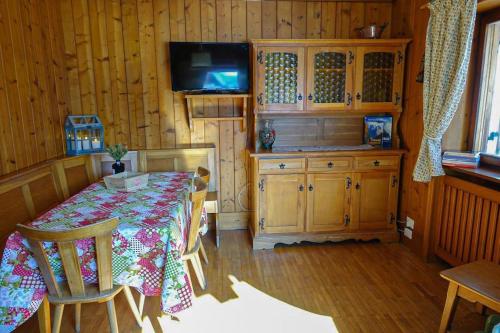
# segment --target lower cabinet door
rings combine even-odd
[[[259,191],[260,195],[259,201],[260,210],[259,225],[260,233],[283,233],[300,232],[304,231],[305,209],[306,190],[304,174],[285,174],[281,175],[260,175]]]
[[[360,230],[385,229],[390,228],[395,228],[396,222],[396,209],[398,186],[397,172],[367,172],[365,173],[357,173],[353,174],[353,204],[352,206],[353,224],[359,227]]]
[[[307,191],[307,231],[315,232],[318,231],[341,231],[349,228],[350,218],[349,212],[350,208],[351,176],[349,173],[343,173],[333,174],[308,174]]]

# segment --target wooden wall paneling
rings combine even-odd
[[[59,116],[56,120],[56,133],[55,135],[58,140],[57,147],[58,156],[64,155],[65,151],[65,138],[64,123],[66,118],[70,113],[69,84],[68,79],[66,74],[65,61],[63,30],[60,12],[60,8],[57,2],[51,1],[46,1],[47,15],[49,19],[49,25],[51,52],[51,64],[54,80],[53,84],[56,94],[58,113]]]
[[[168,45],[170,38],[170,30],[169,19],[170,15],[169,8],[169,0],[154,0],[153,4],[154,12],[155,41],[156,45],[155,49],[156,53],[158,100],[160,127],[160,132],[161,148],[171,148],[175,146],[175,115],[173,107],[173,93],[171,89],[171,79],[169,74],[170,60]]]
[[[34,154],[34,160],[38,162],[46,160],[47,156],[45,145],[45,140],[43,127],[43,115],[41,98],[37,84],[37,79],[35,67],[35,63],[31,57],[27,63],[29,86],[30,102],[32,110],[33,111],[31,117],[33,125],[33,139],[32,144],[35,149]],[[22,25],[26,52],[27,55],[35,55],[35,50],[34,41],[32,37],[31,8],[31,4],[27,1],[23,1],[21,4],[21,15],[19,16],[22,21]]]
[[[171,41],[186,41],[186,27],[185,4],[185,0],[170,0],[170,23]],[[173,97],[174,99],[174,111],[176,144],[190,144],[190,130],[187,121],[185,107],[185,101],[182,94],[178,93],[174,93]]]
[[[157,69],[155,47],[156,49],[155,38],[153,4],[153,0],[143,0],[137,2],[141,59],[141,69],[143,88],[142,92],[144,107],[144,116],[146,143],[146,147],[153,149],[157,149],[161,146],[158,98]]]
[[[36,93],[40,98],[40,113],[35,116],[34,121],[40,144],[42,147],[41,151],[45,153],[45,159],[56,157],[60,154],[63,148],[62,142],[56,143],[54,131],[61,131],[53,128],[60,122],[54,121],[54,110],[57,110],[57,104],[52,100],[51,87],[50,63],[51,59],[50,55],[47,51],[47,38],[46,25],[42,24],[43,18],[47,16],[44,14],[43,3],[39,1],[32,1],[30,8],[31,34],[33,50],[32,57],[35,73],[34,82]],[[61,58],[58,62],[63,62],[65,58]],[[35,94],[31,97],[35,99]],[[62,149],[58,151],[58,146]],[[55,117],[59,116],[56,112]]]
[[[27,148],[23,139],[23,120],[20,102],[19,90],[17,83],[17,78],[14,54],[11,36],[11,31],[9,23],[9,13],[6,1],[2,1],[0,9],[2,15],[0,18],[0,35],[5,37],[0,39],[2,55],[4,84],[6,88],[9,114],[9,123],[11,124],[14,137],[12,143],[15,147],[15,160],[16,169],[26,167],[28,164]]]
[[[277,38],[288,39],[292,38],[292,1],[277,1]]]
[[[317,39],[321,38],[321,2],[315,1],[311,2],[307,2],[306,9],[307,20],[306,29],[306,37],[310,39]]]
[[[272,39],[277,38],[277,5],[276,1],[268,1],[264,0],[261,5],[262,9],[262,38],[268,38]],[[305,11],[301,14],[305,15]]]
[[[201,41],[201,7],[200,0],[185,0],[185,9],[186,31],[186,41],[191,41],[195,42],[197,41]]]
[[[80,88],[80,83],[78,73],[78,60],[76,48],[76,42],[74,22],[72,12],[72,0],[59,0],[62,26],[64,31],[63,38],[64,44],[65,62],[66,74],[69,85],[70,104],[71,114],[82,114],[82,108]],[[36,3],[35,0],[32,4]]]
[[[131,143],[130,136],[129,108],[127,90],[127,82],[125,65],[123,33],[122,12],[119,0],[106,0],[105,4],[107,41],[107,45],[109,61],[109,76],[112,102],[115,137],[115,142],[124,144],[130,147]],[[166,22],[168,26],[168,20]]]
[[[292,39],[301,39],[306,38],[306,28],[307,6],[306,2],[298,1],[292,1]]]
[[[80,90],[83,114],[96,114],[97,109],[96,100],[96,94],[93,63],[92,58],[92,44],[90,32],[89,10],[87,0],[72,0],[72,6],[75,34],[76,53],[78,60],[78,73],[80,84]],[[67,15],[70,13],[64,13]]]
[[[27,165],[31,165],[38,162],[36,146],[37,146],[33,116],[33,106],[31,102],[30,75],[28,66],[28,61],[25,46],[26,43],[21,18],[20,1],[7,1],[9,13],[9,23],[12,35],[17,37],[12,39],[13,52],[15,59],[15,70],[17,77],[17,83],[19,95],[19,101],[23,126],[22,132],[18,133],[17,138],[22,138],[21,141],[25,143],[26,147],[27,161]]]
[[[122,6],[122,18],[124,50],[127,85],[127,90],[129,114],[130,132],[131,137],[130,141],[133,149],[142,149],[146,148],[144,113],[142,80],[141,65],[141,57],[139,37],[137,5],[136,0],[125,0],[121,2]]]
[[[327,39],[331,38],[335,38],[336,18],[336,13],[337,3],[333,2],[322,2],[321,5],[322,6],[321,11],[321,38]]]
[[[336,38],[350,38],[350,26],[351,12],[351,8],[352,4],[350,3],[342,2],[337,4],[336,33]]]
[[[234,195],[235,207],[233,211],[240,212],[246,210],[248,207],[248,201],[246,193],[247,176],[245,155],[247,130],[243,131],[239,123],[237,122],[231,122],[233,126],[234,160],[233,172],[234,176]],[[239,0],[232,0],[232,42],[242,42],[247,40],[247,21],[246,2]],[[241,115],[243,112],[243,99],[233,100],[233,115]]]
[[[53,139],[48,143],[50,158],[59,157],[64,153],[64,143],[62,143],[64,120],[60,118],[65,116],[59,110],[61,101],[58,100],[57,83],[57,76],[53,69],[55,64],[54,56],[56,56],[52,48],[53,40],[52,23],[49,24],[45,23],[49,16],[47,9],[49,4],[43,0],[38,0],[39,19],[41,32],[40,50],[42,53],[43,64],[46,76],[46,90],[42,91],[48,100],[46,112],[48,112],[42,116],[47,118],[48,127]]]
[[[112,102],[110,68],[110,60],[107,42],[107,26],[105,8],[105,0],[89,1],[89,13],[93,63],[95,82],[97,113],[105,129],[105,143],[108,145],[115,144],[115,126]]]
[[[373,22],[368,22],[365,18],[365,13],[366,7],[365,3],[352,3],[351,6],[351,18],[349,24],[350,33],[349,33],[351,38],[359,38],[359,34],[357,30],[358,28],[362,28],[364,26],[368,24],[371,24]]]

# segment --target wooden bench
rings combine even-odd
[[[455,309],[459,297],[474,303],[478,303],[500,313],[500,265],[491,262],[483,261],[477,261],[472,263],[467,264],[450,269],[441,272],[441,276],[449,282],[447,297],[442,316],[439,332],[445,333],[453,319]]]

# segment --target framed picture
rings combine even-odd
[[[364,143],[383,148],[392,148],[392,116],[365,116],[364,120],[365,126],[365,130]]]

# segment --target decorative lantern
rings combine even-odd
[[[104,129],[102,123],[97,115],[73,115],[67,117],[65,124],[66,145],[67,149],[67,155],[72,156],[100,152],[104,152]]]

